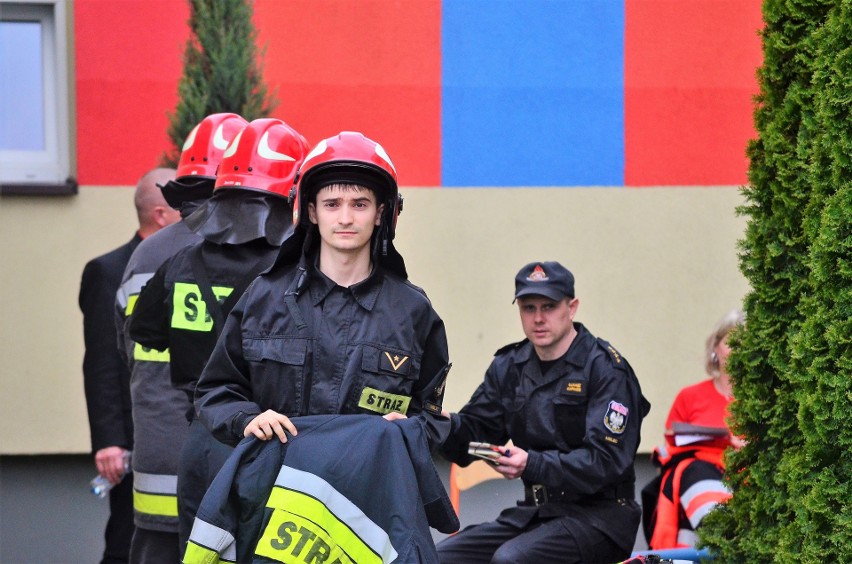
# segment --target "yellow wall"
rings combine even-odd
[[[405,206],[399,220],[397,244],[406,260],[411,280],[425,289],[447,326],[453,366],[444,404],[452,410],[460,408],[480,381],[495,349],[523,337],[512,300],[514,275],[521,265],[536,260],[558,260],[574,272],[580,305],[578,317],[595,334],[610,341],[632,364],[653,407],[644,427],[642,450],[647,452],[660,440],[664,419],[678,388],[703,378],[703,342],[718,318],[728,309],[739,306],[748,287],[737,266],[737,244],[746,222],[734,213],[743,198],[736,187],[623,189],[601,188],[404,190]],[[129,240],[135,226],[131,188],[82,187],[78,196],[63,198],[0,198],[0,360],[0,411],[3,415],[0,454],[85,452],[90,448],[82,381],[82,318],[76,303],[81,271],[88,260]]]

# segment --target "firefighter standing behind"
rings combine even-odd
[[[126,453],[133,448],[133,427],[129,389],[129,373],[118,352],[112,314],[112,305],[126,265],[131,255],[142,240],[164,227],[179,220],[179,214],[169,207],[156,185],[174,177],[174,169],[157,168],[145,173],[137,183],[134,200],[139,226],[138,231],[129,242],[88,262],[82,274],[78,304],[83,314],[85,352],[83,364],[84,384],[93,452],[98,472],[116,485],[109,493],[110,513],[105,532],[105,547],[102,563],[127,562],[134,527],[132,509],[132,486],[130,480],[124,480]]]
[[[135,563],[179,562],[180,557],[178,526],[177,477],[179,454],[188,436],[186,413],[192,409],[186,393],[171,387],[168,351],[161,352],[136,344],[125,334],[125,320],[132,312],[141,289],[166,260],[184,248],[202,241],[202,237],[190,230],[185,221],[179,221],[146,238],[135,250],[126,268],[115,302],[115,316],[120,351],[131,372],[130,387],[134,427],[133,486],[135,531],[131,545],[130,560]],[[229,112],[209,115],[191,130],[183,145],[175,179],[160,187],[166,200],[184,219],[212,196],[218,165],[228,144],[249,123],[240,116]]]
[[[516,507],[505,509],[495,521],[469,527],[438,545],[441,563],[544,563],[617,562],[629,557],[640,521],[640,510],[634,499],[634,457],[639,444],[641,422],[650,407],[629,364],[612,346],[591,334],[582,324],[573,321],[580,301],[574,295],[574,276],[558,262],[534,262],[523,267],[515,277],[515,295],[526,340],[498,350],[481,384],[459,413],[451,415],[452,431],[441,452],[449,459],[463,465],[469,464],[468,445],[472,440],[500,445],[513,442],[497,460],[494,469],[508,479],[522,478],[526,499]]]
[[[320,142],[305,159],[294,195],[296,234],[284,244],[276,265],[257,279],[232,311],[198,384],[195,404],[204,423],[222,440],[233,444],[251,434],[265,441],[275,437],[286,443],[286,433],[298,433],[289,417],[317,414],[360,413],[381,415],[390,420],[415,415],[422,423],[432,449],[444,439],[449,421],[441,416],[441,402],[449,363],[444,325],[422,290],[408,282],[404,262],[392,243],[401,202],[394,167],[383,147],[359,133],[345,132]],[[350,445],[334,445],[329,452],[335,456]]]
[[[279,119],[259,119],[253,121],[240,132],[225,152],[220,164],[213,197],[184,221],[205,240],[180,251],[160,267],[140,295],[128,325],[131,338],[142,345],[159,350],[170,349],[171,384],[184,392],[191,403],[196,383],[220,332],[227,314],[257,274],[269,267],[277,255],[278,248],[292,233],[292,212],[287,199],[297,170],[309,148],[304,137]],[[187,417],[193,421],[178,464],[178,503],[181,552],[185,547],[195,514],[207,488],[230,453],[230,448],[216,441],[196,419],[191,406]]]

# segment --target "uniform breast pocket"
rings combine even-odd
[[[420,373],[420,359],[404,350],[364,345],[362,351],[360,381],[353,391],[357,395],[356,400],[358,407],[370,411],[383,414],[391,412],[407,413],[410,403],[413,390]]]
[[[307,341],[296,339],[267,338],[265,339],[243,339],[244,358],[249,363],[253,396],[252,400],[259,404],[263,409],[272,409],[287,414],[296,413],[301,403],[307,353]]]
[[[587,397],[583,394],[563,394],[554,397],[553,401],[554,417],[561,437],[569,448],[576,448],[582,445],[583,440],[586,431],[585,426],[585,421],[587,409]]]

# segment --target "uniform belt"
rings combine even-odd
[[[597,493],[586,496],[579,496],[575,493],[559,488],[548,487],[541,484],[525,484],[524,490],[525,494],[524,505],[540,506],[549,503],[567,502],[580,503],[587,501],[614,499],[634,499],[635,495],[633,483],[626,482],[615,486],[609,487]]]
[[[529,505],[540,506],[549,503],[565,501],[576,501],[576,494],[572,500],[567,491],[557,488],[552,488],[539,484],[525,484],[524,490],[525,494],[524,504]]]

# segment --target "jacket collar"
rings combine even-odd
[[[348,287],[357,303],[366,310],[372,311],[376,302],[384,280],[384,276],[381,267],[374,267],[371,273],[365,280]],[[318,253],[308,262],[309,266],[308,270],[311,280],[309,289],[312,303],[315,307],[330,294],[332,290],[340,286],[320,271],[317,264],[318,258]]]
[[[540,384],[545,384],[560,378],[568,371],[569,366],[573,369],[582,369],[594,344],[595,340],[591,333],[580,323],[573,324],[577,334],[565,354],[555,362],[548,374],[541,374],[539,368],[539,362],[533,345],[527,341],[523,346],[523,350],[516,358],[516,364],[525,364],[524,373]]]

